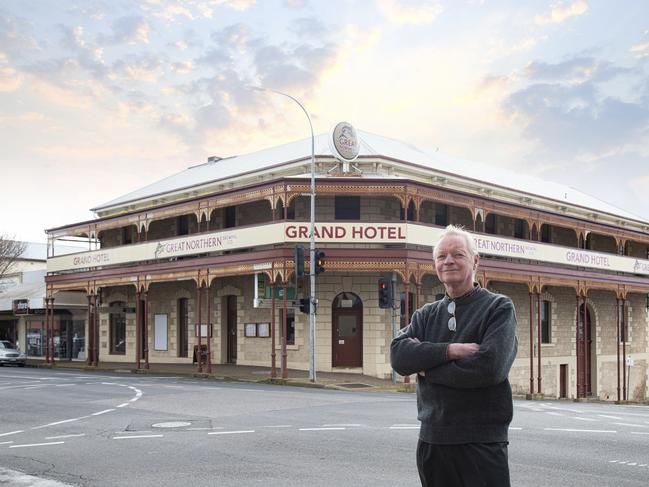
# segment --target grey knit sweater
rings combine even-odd
[[[455,312],[457,327],[455,333],[448,329],[448,297],[425,305],[414,313],[411,322],[391,343],[391,364],[395,371],[404,376],[424,371],[426,376],[418,376],[417,396],[418,418],[421,422],[420,440],[435,444],[452,444],[500,442],[508,441],[508,429],[513,413],[512,395],[508,374],[517,352],[516,320],[513,302],[506,296],[495,294],[485,289],[480,289],[466,297],[457,299]],[[480,344],[480,350],[468,358],[451,361],[447,360],[447,346],[454,342]]]

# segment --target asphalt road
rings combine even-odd
[[[0,483],[14,475],[5,485],[35,485],[17,478],[15,471],[71,485],[96,486],[354,486],[419,486],[414,457],[418,429],[414,394],[344,391],[227,382],[182,378],[27,369],[1,368],[0,373],[0,463]],[[513,486],[587,486],[646,487],[649,483],[649,408],[588,403],[515,401],[515,417],[510,430],[510,464]]]

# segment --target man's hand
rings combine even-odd
[[[450,361],[465,358],[470,356],[474,354],[479,350],[480,346],[475,343],[452,343],[448,345],[447,352],[447,357]]]

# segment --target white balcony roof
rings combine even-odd
[[[537,197],[546,198],[568,207],[576,206],[644,223],[649,223],[647,219],[631,213],[571,187],[480,163],[465,160],[449,156],[440,152],[427,153],[405,142],[357,130],[360,141],[360,156],[373,156],[387,158],[428,169],[437,174],[444,173],[449,176],[509,190],[531,198]],[[309,160],[311,153],[311,139],[308,138],[243,155],[226,158],[194,166],[95,207],[91,211],[102,211],[181,191],[191,191],[204,186],[244,175],[279,167],[298,161]],[[333,156],[329,143],[329,133],[315,136],[315,156]]]

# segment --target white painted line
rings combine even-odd
[[[598,414],[598,416],[603,417],[609,419],[622,420],[623,418],[618,416],[614,416],[601,414]]]
[[[313,428],[299,428],[299,431],[319,431],[338,430],[344,430],[347,428],[343,427],[317,427]]]
[[[625,464],[628,462],[626,461],[620,461],[617,463],[621,464]]]
[[[418,429],[421,427],[417,426],[390,426],[389,429]]]
[[[75,434],[63,435],[57,436],[47,437],[44,439],[50,440],[55,439],[59,439],[75,437],[82,437],[86,435],[83,433],[79,434]]]
[[[362,425],[360,424],[324,424],[321,426],[326,427],[359,427]]]
[[[592,418],[578,417],[574,417],[572,418],[576,420],[587,421],[598,421]]]
[[[631,432],[631,434],[644,435],[649,435],[649,432]]]
[[[58,387],[67,387],[74,386],[77,384],[58,384],[54,386]]]
[[[616,463],[619,461],[617,460],[610,460],[609,463]]]
[[[30,428],[33,430],[36,429],[39,429],[51,426],[73,422],[88,418],[91,416],[81,416],[83,417],[73,418],[69,419],[51,423]]]
[[[556,416],[565,416],[564,414],[556,412],[547,412],[546,410],[546,414]]]
[[[637,466],[642,467],[644,467],[648,465],[646,464],[640,464]]]
[[[14,443],[13,441],[8,441],[4,442],[0,442],[0,445],[2,445]]]
[[[134,402],[138,400],[139,398],[140,397],[135,397],[131,399],[127,402]]]
[[[157,435],[145,435],[129,436],[113,437],[112,439],[116,440],[125,439],[144,438],[158,438],[163,437],[162,433]]]
[[[27,386],[23,387],[23,390],[28,390],[40,388],[46,387],[50,384],[41,384],[43,385],[39,385]]]
[[[623,423],[616,422],[612,423],[612,424],[624,426],[638,427],[647,428],[648,426],[643,425],[639,424]]]
[[[633,463],[628,463],[627,466],[635,466],[638,464],[635,462],[631,462]]]
[[[113,409],[108,409],[101,411],[90,414],[93,416],[97,416],[110,412],[115,411],[114,407]]]
[[[19,448],[28,447],[45,446],[61,444],[66,443],[62,441],[58,441],[60,442],[39,443],[35,444],[30,444],[14,445],[8,447],[10,448]]]
[[[559,428],[544,428],[545,431],[556,431],[577,432],[598,433],[617,433],[617,431],[611,430],[593,430],[581,429]]]
[[[129,405],[129,403],[122,403],[122,404],[115,406],[118,408],[120,408],[125,407]]]
[[[236,434],[249,433],[253,433],[256,431],[254,430],[240,430],[238,431],[227,431],[211,432],[206,434],[211,435],[223,435]]]
[[[524,428],[520,427],[509,427],[509,430],[521,430]]]
[[[0,437],[7,436],[15,434],[24,432],[24,430],[18,430],[10,432],[0,434]]]

